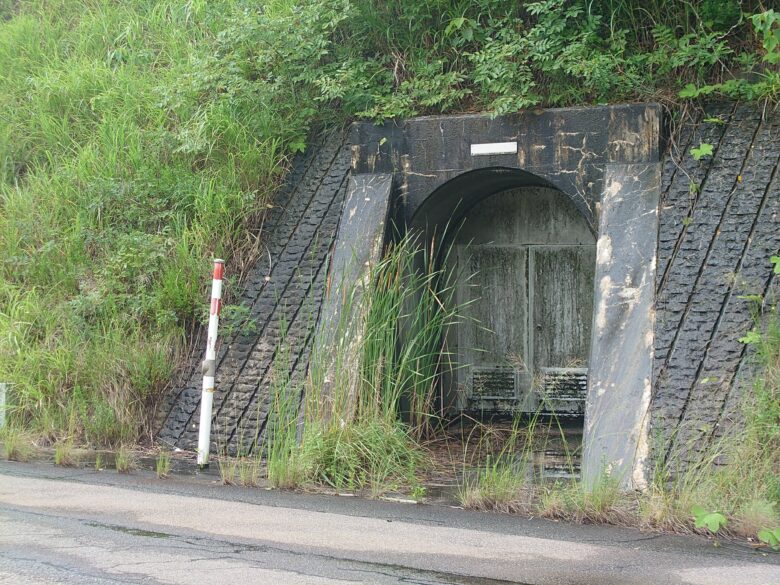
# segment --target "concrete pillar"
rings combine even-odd
[[[331,259],[326,293],[323,301],[314,351],[315,361],[320,360],[325,364],[315,364],[325,368],[323,383],[323,395],[330,395],[336,376],[341,377],[338,383],[350,387],[349,396],[353,395],[357,382],[360,341],[363,334],[359,317],[365,309],[360,302],[363,291],[368,284],[366,280],[370,266],[380,261],[390,206],[392,186],[392,174],[355,174],[350,177],[347,189],[345,202]]]
[[[652,370],[654,349],[655,291],[656,259],[661,179],[661,163],[645,164],[608,164],[605,170],[604,193],[601,201],[595,282],[594,315],[586,406],[582,476],[584,484],[593,486],[605,472],[616,479],[624,489],[645,489],[649,476],[649,410],[652,388]]]

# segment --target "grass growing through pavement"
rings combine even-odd
[[[74,446],[72,440],[67,439],[54,444],[54,459],[55,465],[66,467],[72,467],[78,465],[78,459],[74,453]]]
[[[171,469],[171,455],[169,451],[162,449],[158,454],[155,461],[155,471],[158,478],[163,479],[167,478],[169,476]]]
[[[526,433],[525,422],[521,416],[516,416],[506,437],[490,426],[476,423],[464,443],[460,485],[458,486],[457,499],[465,508],[511,512],[520,512],[526,509],[528,488],[531,479],[533,460],[533,449],[525,440],[533,437],[532,433]],[[476,434],[476,446],[472,443]]]
[[[120,445],[118,449],[116,450],[114,460],[115,468],[118,473],[127,473],[136,467],[136,459],[130,447],[126,445]]]

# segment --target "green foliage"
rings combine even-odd
[[[722,513],[709,511],[699,505],[692,506],[691,513],[695,520],[695,527],[699,529],[705,528],[715,535],[727,524],[726,518]]]
[[[306,128],[289,132],[275,113],[269,116],[280,123],[264,134],[256,131],[259,118],[203,88],[201,61],[214,59],[219,31],[227,30],[231,15],[241,12],[233,1],[212,7],[207,2],[92,2],[86,7],[62,0],[53,2],[19,2],[12,18],[0,23],[0,109],[8,114],[0,117],[0,248],[0,379],[14,381],[11,418],[53,441],[68,431],[95,445],[116,445],[148,434],[148,419],[168,382],[183,338],[206,294],[211,254],[242,254],[242,231],[279,182],[287,144],[306,132]]]
[[[704,0],[701,4],[700,13],[701,19],[704,25],[715,30],[726,31],[733,27],[738,25],[742,17],[742,12],[739,0]]]
[[[751,20],[761,40],[765,53],[762,59],[766,62],[775,65],[780,64],[780,13],[776,13],[773,9],[750,16]]]
[[[303,456],[307,462],[308,478],[315,482],[331,486],[338,490],[357,490],[370,488],[375,495],[407,485],[416,484],[417,467],[422,463],[422,454],[407,430],[400,422],[379,420],[357,421],[340,428],[315,423],[307,427],[302,445]]]
[[[115,468],[118,473],[127,473],[135,467],[136,463],[135,457],[130,448],[125,445],[120,445],[118,449],[116,450],[114,460]]]
[[[705,157],[712,156],[713,152],[713,145],[709,143],[702,143],[697,147],[692,147],[690,152],[694,159],[698,161]]]
[[[758,54],[751,52],[743,52],[735,56],[734,61],[741,74],[717,83],[701,84],[689,83],[678,93],[681,98],[696,98],[718,93],[731,98],[752,100],[764,98],[775,99],[780,95],[780,72],[776,67],[780,62],[780,15],[771,9],[751,15],[749,19],[752,24],[755,35],[763,48],[762,62],[768,64],[766,68],[758,68]],[[727,46],[721,44],[721,50],[712,52],[710,56],[715,57],[717,62],[724,62],[723,57],[733,54]],[[749,75],[756,79],[748,79]]]
[[[155,461],[155,468],[156,474],[159,479],[164,479],[168,477],[171,470],[171,455],[169,451],[161,450],[158,455]]]
[[[543,517],[564,519],[579,522],[624,524],[630,516],[628,511],[629,501],[625,493],[620,487],[619,482],[608,474],[603,473],[593,485],[587,486],[579,481],[563,484],[559,482],[545,488],[540,499],[540,513]]]
[[[533,468],[533,440],[535,427],[538,417],[534,417],[526,427],[520,417],[515,417],[511,429],[497,453],[492,444],[496,438],[494,432],[482,427],[477,447],[472,447],[469,440],[464,448],[463,477],[458,489],[457,496],[458,500],[465,508],[511,512],[523,510],[522,492],[532,478]],[[484,453],[484,461],[473,469],[474,463],[471,459]]]
[[[780,527],[773,529],[762,529],[758,531],[757,535],[760,541],[764,543],[770,547],[774,550],[780,550]]]
[[[74,454],[74,449],[72,441],[66,440],[55,444],[54,459],[55,465],[66,467],[71,467],[76,465],[78,461]]]

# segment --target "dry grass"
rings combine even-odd
[[[54,449],[54,461],[56,465],[66,467],[73,467],[78,465],[79,459],[74,450],[74,443],[70,440],[64,440],[55,444]]]
[[[636,499],[628,494],[622,492],[617,482],[608,476],[603,476],[593,487],[588,488],[578,481],[563,483],[559,482],[541,490],[538,501],[538,512],[541,517],[559,519],[580,523],[627,525],[636,523]]]
[[[236,478],[238,470],[238,463],[236,459],[226,456],[221,456],[217,458],[222,485],[236,485]]]
[[[0,439],[2,439],[5,458],[12,461],[27,462],[32,456],[34,451],[32,437],[29,433],[14,427],[6,427],[0,435]]]

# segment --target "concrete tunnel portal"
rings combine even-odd
[[[217,359],[217,386],[227,390],[215,397],[214,423],[223,436],[226,452],[246,452],[263,432],[275,359],[274,342],[282,328],[296,355],[290,374],[292,381],[305,377],[314,334],[338,314],[338,293],[329,283],[360,281],[363,269],[381,256],[390,224],[423,231],[456,225],[453,262],[480,275],[474,287],[463,283],[457,294],[470,301],[474,319],[486,327],[459,326],[448,340],[465,366],[450,380],[446,401],[449,412],[554,412],[584,419],[582,477],[587,484],[610,472],[626,487],[641,489],[647,483],[648,423],[653,374],[655,279],[661,168],[661,114],[655,103],[535,111],[495,118],[484,115],[432,116],[377,125],[357,122],[339,141],[328,140],[299,161],[268,220],[271,265],[253,272],[245,292],[258,334],[239,333],[224,342]],[[190,445],[196,436],[199,400],[197,369],[193,367],[171,398],[159,437],[177,445]]]
[[[448,358],[453,363],[442,372],[440,406],[441,413],[452,416],[462,412],[481,419],[495,415],[538,414],[580,419],[584,416],[593,307],[596,237],[588,218],[576,205],[575,201],[536,175],[515,169],[495,168],[467,172],[445,183],[430,195],[410,222],[409,229],[425,233],[428,239],[446,234],[441,245],[441,265],[448,273],[458,276],[454,302],[462,307],[462,318],[452,327],[446,343]]]
[[[479,275],[473,285],[459,285],[458,298],[469,302],[470,324],[456,326],[447,343],[462,365],[442,385],[448,412],[543,412],[584,417],[582,475],[587,484],[608,473],[627,487],[644,488],[649,455],[648,414],[652,384],[655,260],[660,182],[660,112],[654,105],[547,110],[494,120],[484,116],[431,117],[405,121],[399,125],[356,124],[352,132],[352,172],[331,270],[339,271],[339,246],[356,237],[382,244],[389,221],[423,233],[427,239],[448,225],[453,237],[454,262]],[[364,246],[357,259],[369,263],[382,245]]]
[[[751,354],[738,339],[755,324],[748,296],[777,298],[778,282],[766,260],[780,249],[778,114],[745,103],[713,102],[679,126],[678,149],[669,149],[662,138],[662,109],[653,103],[528,111],[495,118],[485,115],[433,116],[375,124],[361,123],[329,133],[299,157],[265,220],[267,254],[250,269],[240,297],[253,327],[225,335],[217,356],[213,451],[246,453],[265,431],[275,367],[288,367],[291,381],[298,386],[308,373],[313,335],[334,311],[330,282],[359,278],[352,255],[366,263],[380,253],[390,219],[397,225],[463,223],[456,246],[477,251],[456,260],[492,277],[460,292],[486,298],[480,309],[487,321],[503,314],[490,308],[505,304],[516,317],[488,325],[505,340],[499,348],[475,329],[458,330],[465,347],[475,342],[488,348],[483,360],[451,383],[450,409],[530,409],[541,400],[532,390],[562,366],[577,410],[583,408],[582,387],[584,379],[583,480],[593,483],[606,471],[619,479],[624,487],[641,489],[647,485],[651,434],[654,462],[669,463],[668,452],[680,454],[672,463],[683,469],[739,421],[737,409],[751,378]],[[159,410],[158,439],[172,447],[193,448],[198,432],[202,356],[198,350],[179,372]],[[560,218],[547,218],[547,240],[536,240],[526,221],[555,199]],[[540,338],[533,318],[546,306],[576,316],[543,320]],[[714,155],[697,161],[688,154],[688,144],[713,143]],[[281,364],[276,351],[282,335],[290,348],[290,362]],[[551,289],[582,292],[539,303]],[[575,352],[551,343],[559,339],[577,340]],[[734,164],[745,169],[735,182]],[[549,257],[555,269],[539,269]],[[556,234],[549,225],[570,225]],[[692,195],[691,179],[702,188]],[[716,116],[723,124],[707,123]]]

